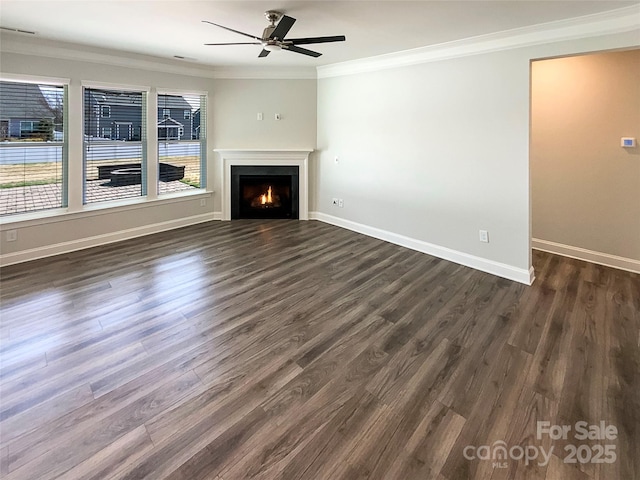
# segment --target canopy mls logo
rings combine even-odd
[[[478,447],[469,445],[464,448],[463,453],[466,460],[492,460],[494,468],[507,468],[507,460],[523,461],[527,466],[535,460],[540,459],[537,463],[538,466],[545,466],[549,463],[553,450],[553,446],[547,451],[541,446],[528,445],[523,447],[519,445],[508,447],[506,442],[502,440],[498,440],[491,445],[482,445]]]
[[[555,446],[551,445],[547,450],[544,446],[528,445],[517,445],[509,447],[504,440],[499,440],[490,445],[482,445],[478,446],[468,445],[463,450],[464,459],[471,460],[491,461],[493,468],[508,468],[508,461],[524,461],[526,467],[534,463],[541,467],[547,466],[554,452]],[[597,424],[589,424],[585,421],[579,421],[572,425],[558,425],[545,421],[538,421],[536,429],[536,439],[540,441],[547,438],[553,441],[558,440],[568,440],[571,434],[573,440],[580,441],[612,441],[617,439],[618,431],[614,425],[608,425],[603,420]],[[617,460],[616,445],[598,443],[593,445],[581,444],[567,444],[564,448],[564,457],[561,452],[555,454],[566,463],[613,463]]]

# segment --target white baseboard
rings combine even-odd
[[[309,212],[309,219],[317,220],[353,231],[391,243],[434,256],[514,281],[528,285],[532,285],[534,278],[533,266],[528,270],[515,267],[433,244],[394,233],[319,212]]]
[[[218,219],[221,218],[220,212],[214,212],[148,225],[109,233],[46,246],[32,249],[24,250],[8,254],[0,255],[0,266],[6,266],[46,257],[107,244],[152,234],[209,221],[215,220],[218,213]]]
[[[578,247],[571,246],[549,241],[532,238],[532,248],[543,251],[568,257],[606,266],[636,273],[640,273],[640,261],[629,258],[594,251]]]

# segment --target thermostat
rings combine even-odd
[[[632,137],[622,137],[621,140],[621,146],[627,148],[632,148],[636,147],[636,139]]]

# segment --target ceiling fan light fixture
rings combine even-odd
[[[266,50],[270,52],[279,51],[283,48],[279,45],[274,43],[268,43],[263,46],[263,48]]]

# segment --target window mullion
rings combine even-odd
[[[68,137],[67,141],[68,149],[68,169],[67,191],[68,211],[72,212],[82,210],[83,206],[83,144],[82,140],[83,136],[83,112],[82,87],[80,84],[72,82],[69,87],[68,119]]]
[[[157,90],[153,87],[147,96],[146,126],[146,142],[143,143],[146,147],[146,159],[147,163],[146,167],[147,177],[147,198],[154,199],[158,197],[158,183],[157,181],[159,173],[158,150],[158,137],[157,126],[158,122],[157,118],[158,102]]]

